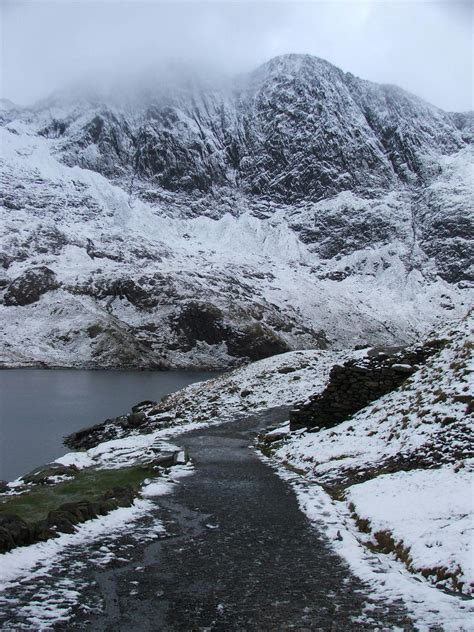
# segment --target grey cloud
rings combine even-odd
[[[317,2],[161,2],[67,1],[46,2],[40,1],[4,0],[2,4],[1,95],[21,103],[29,103],[64,85],[90,77],[100,78],[122,73],[130,73],[150,67],[166,57],[213,66],[231,73],[249,70],[275,55],[291,52],[315,54],[363,78],[385,83],[394,83],[445,109],[464,110],[473,108],[472,3],[453,0],[425,2],[380,0]]]

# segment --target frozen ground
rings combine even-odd
[[[474,602],[453,593],[449,594],[433,587],[419,574],[414,574],[392,556],[371,550],[366,545],[365,539],[356,525],[346,502],[336,501],[319,485],[305,477],[290,471],[280,464],[261,457],[272,466],[283,479],[289,482],[297,496],[300,508],[320,531],[325,534],[332,549],[338,553],[348,564],[352,572],[371,587],[373,597],[380,599],[386,604],[402,602],[413,620],[418,632],[471,632],[474,613]],[[451,555],[459,550],[459,545],[451,540]],[[429,517],[424,516],[423,528],[432,527],[435,521],[430,526]],[[451,515],[450,524],[456,530],[456,518]],[[399,524],[398,518],[389,524],[391,528]],[[391,506],[391,518],[395,512]],[[433,518],[433,506],[429,515]],[[466,497],[462,501],[466,508]],[[426,538],[425,530],[422,537]]]

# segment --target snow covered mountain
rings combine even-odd
[[[472,277],[472,115],[448,114],[395,87],[372,84],[345,73],[323,60],[299,54],[272,59],[254,72],[231,80],[208,80],[179,71],[91,93],[64,92],[24,110],[5,100],[0,107],[2,232],[0,250],[0,361],[3,365],[187,367],[226,367],[296,348],[341,348],[359,343],[402,343],[414,340],[428,327],[465,314],[472,299],[469,287]]]

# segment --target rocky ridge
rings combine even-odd
[[[3,366],[227,367],[297,348],[341,348],[368,341],[372,344],[400,344],[414,341],[427,327],[464,314],[470,302],[472,250],[472,152],[469,115],[446,113],[397,88],[368,83],[311,56],[289,55],[272,60],[254,72],[231,81],[206,81],[177,74],[133,91],[122,88],[102,95],[58,94],[26,110],[4,103],[1,113],[1,213],[5,228],[0,246],[0,309],[3,325],[0,334],[0,361]]]

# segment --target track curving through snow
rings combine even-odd
[[[93,538],[72,538],[69,546],[56,550],[55,540],[44,544],[52,559],[44,559],[24,578],[12,583],[0,598],[0,630],[46,630],[106,632],[278,632],[287,630],[332,632],[397,631],[411,632],[415,629],[401,602],[385,604],[376,599],[370,587],[355,577],[327,540],[300,510],[293,489],[259,458],[252,446],[255,433],[269,425],[286,419],[289,410],[277,407],[218,426],[177,435],[172,441],[188,449],[195,467],[191,474],[182,479],[171,494],[158,496],[146,504],[146,512],[130,520],[128,529],[94,531]]]
[[[133,566],[105,571],[96,577],[105,599],[105,613],[89,622],[86,629],[108,631],[255,631],[306,630],[343,631],[414,629],[402,606],[385,605],[372,599],[369,588],[352,575],[346,565],[331,549],[325,538],[318,533],[300,510],[292,489],[260,460],[251,447],[253,437],[258,430],[273,422],[285,420],[288,410],[272,409],[234,423],[184,434],[177,441],[187,448],[195,465],[195,473],[181,481],[172,495],[157,499],[171,536],[148,545],[134,562],[141,564],[139,572]],[[130,596],[130,584],[135,581],[136,585],[136,595]]]

